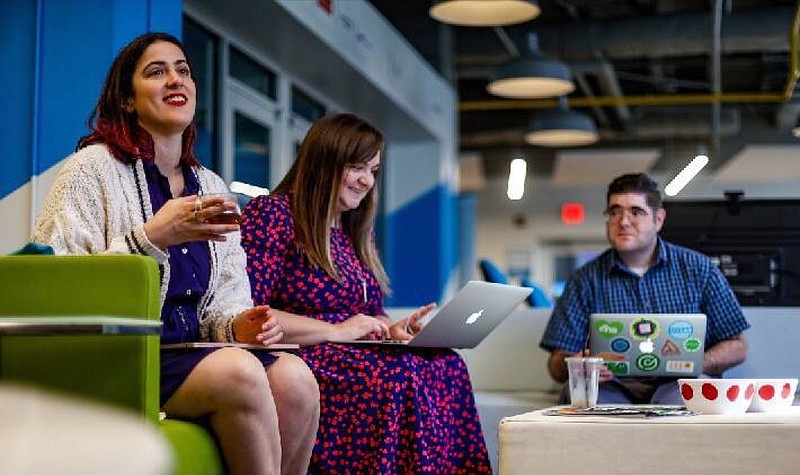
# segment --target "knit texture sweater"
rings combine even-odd
[[[161,304],[163,305],[170,278],[168,254],[149,242],[143,226],[153,215],[144,169],[140,159],[130,163],[123,163],[112,156],[105,145],[97,144],[83,148],[66,159],[47,197],[37,220],[32,241],[52,246],[56,254],[137,254],[150,256],[157,260],[161,274]],[[249,282],[245,271],[246,259],[240,244],[240,232],[229,233],[225,242],[209,242],[211,269],[208,290],[199,301],[198,308],[201,340],[233,342],[232,320],[235,316],[252,305]],[[202,193],[219,193],[228,191],[222,179],[211,171],[201,167],[194,168]]]

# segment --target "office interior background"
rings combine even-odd
[[[670,202],[667,227],[678,240],[708,244],[709,236],[727,244],[707,251],[735,261],[730,269],[747,277],[740,283],[755,304],[798,305],[797,240],[796,199],[800,199],[800,164],[797,139],[790,133],[800,117],[800,102],[795,99],[797,71],[797,5],[791,1],[769,0],[540,0],[541,15],[530,21],[503,27],[446,26],[429,15],[430,1],[354,0],[12,0],[4,5],[0,31],[5,48],[0,63],[7,99],[5,125],[0,132],[4,158],[0,164],[0,252],[10,252],[27,242],[35,216],[61,163],[87,129],[85,124],[112,58],[132,37],[149,30],[164,30],[183,38],[195,70],[198,92],[198,157],[230,182],[236,180],[272,189],[292,163],[294,151],[312,122],[323,115],[344,110],[361,115],[383,130],[388,140],[381,180],[381,212],[377,224],[377,239],[394,287],[390,306],[405,307],[445,299],[470,278],[478,278],[476,260],[489,258],[514,279],[526,276],[556,297],[569,273],[605,247],[603,211],[607,181],[622,172],[645,171],[665,185],[699,153],[710,157],[707,166]],[[559,98],[509,99],[486,91],[505,63],[531,56],[538,45],[539,54],[568,66],[575,89]],[[560,110],[581,114],[596,129],[596,141],[589,145],[540,146],[525,141],[537,119]],[[527,163],[522,199],[510,201],[506,191],[511,160],[521,158]],[[716,200],[717,210],[684,211],[679,201]],[[747,202],[766,199],[786,201],[770,216]],[[728,212],[741,202],[742,214]]]

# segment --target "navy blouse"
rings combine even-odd
[[[161,339],[163,343],[193,342],[200,339],[197,307],[201,298],[208,288],[211,267],[209,247],[207,241],[196,241],[168,247],[170,269],[170,278],[165,300],[161,314],[163,325]],[[161,174],[153,160],[142,160],[144,167],[152,208],[154,215],[168,200],[173,198],[167,178]],[[183,196],[195,195],[200,191],[197,176],[189,166],[181,166],[185,183]]]

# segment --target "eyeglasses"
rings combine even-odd
[[[636,206],[628,208],[615,205],[603,211],[604,216],[610,221],[620,221],[627,212],[630,220],[635,222],[639,222],[649,217],[651,213],[647,210]]]

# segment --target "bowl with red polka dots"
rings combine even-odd
[[[758,379],[722,379],[679,379],[678,383],[682,398],[687,409],[704,414],[745,414],[753,399]]]
[[[756,380],[755,393],[749,411],[754,412],[781,412],[791,407],[795,398],[795,392],[797,388],[798,379],[794,378],[777,378],[775,379],[760,379]]]

